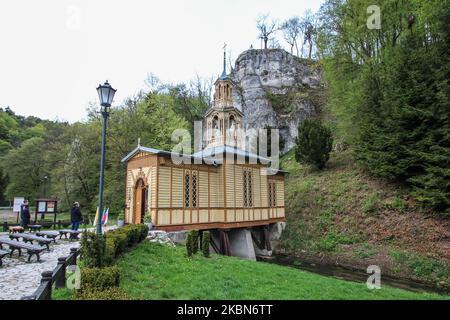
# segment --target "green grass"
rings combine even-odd
[[[448,284],[448,279],[450,279],[450,266],[447,264],[437,260],[426,257],[422,255],[410,253],[403,251],[397,250],[393,250],[389,253],[393,258],[395,270],[400,270],[406,268],[410,270],[418,277],[432,280],[442,285]]]
[[[191,258],[187,258],[184,247],[173,248],[152,243],[144,242],[118,260],[118,265],[121,270],[121,287],[134,299],[246,299],[284,299],[288,300],[301,299],[445,299],[449,297],[428,293],[416,293],[394,288],[383,287],[379,290],[368,290],[365,283],[350,282],[327,277],[288,267],[260,262],[250,261],[233,257],[226,257],[213,254],[210,258],[205,258],[198,254]]]
[[[63,289],[56,289],[52,290],[52,300],[71,300],[73,294],[73,290],[65,288]]]

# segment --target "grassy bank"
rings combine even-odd
[[[450,284],[450,257],[448,253],[448,240],[450,236],[450,222],[448,218],[439,217],[432,212],[422,210],[401,186],[372,177],[356,166],[349,150],[339,153],[333,153],[325,170],[319,171],[297,164],[292,151],[282,158],[282,167],[290,172],[286,180],[286,210],[287,226],[277,250],[284,253],[322,262],[360,268],[365,270],[371,264],[381,266],[382,273],[426,282],[442,288],[447,288]]]
[[[426,293],[415,293],[393,288],[385,287],[379,290],[368,290],[365,283],[350,282],[322,276],[288,267],[216,255],[206,259],[198,254],[191,259],[186,258],[184,246],[175,248],[144,242],[118,260],[118,265],[121,270],[121,287],[134,299],[443,299],[443,296]]]

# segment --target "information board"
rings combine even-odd
[[[25,197],[14,197],[13,204],[13,212],[15,213],[19,213],[20,211],[20,207],[23,203],[25,199],[23,198]]]

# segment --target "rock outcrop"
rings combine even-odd
[[[319,62],[299,58],[281,49],[256,50],[252,49],[244,52],[237,59],[230,76],[237,85],[233,95],[234,104],[245,114],[245,121],[244,125],[246,130],[263,128],[267,126],[280,129],[280,135],[284,143],[283,151],[287,151],[293,147],[299,123],[315,114],[323,102],[324,90],[322,83],[322,72]]]

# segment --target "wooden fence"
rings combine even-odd
[[[32,295],[26,296],[21,298],[21,300],[51,300],[53,285],[56,288],[66,288],[66,266],[77,265],[77,257],[81,251],[77,248],[70,248],[70,255],[67,257],[62,257],[58,258],[57,266],[55,267],[53,271],[46,271],[42,272],[42,276],[40,285]]]

